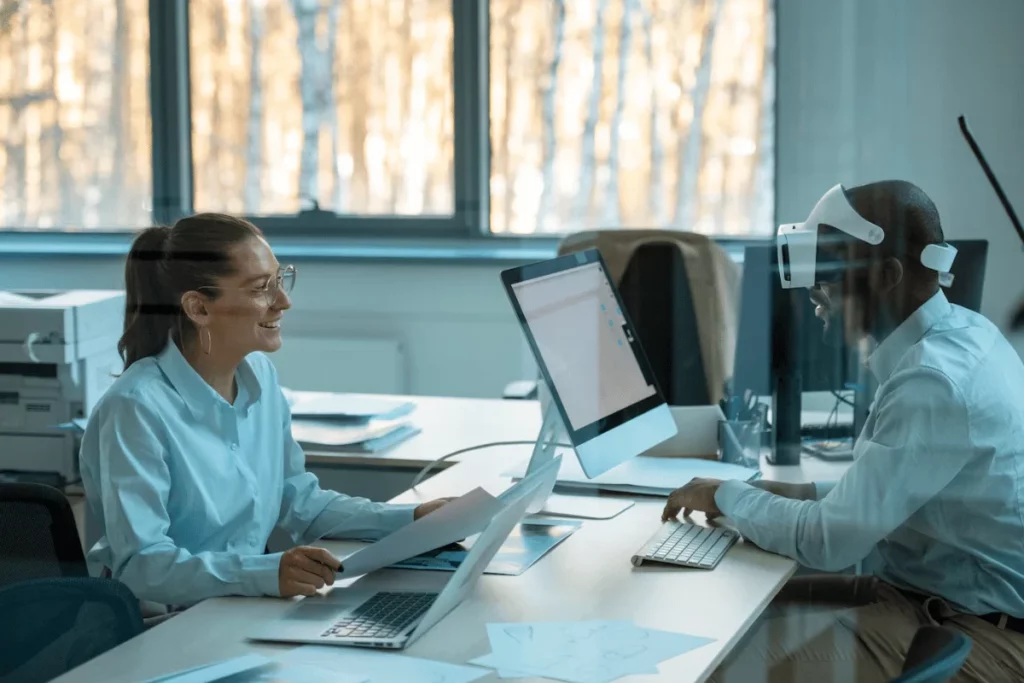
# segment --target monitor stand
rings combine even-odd
[[[541,492],[527,510],[528,514],[540,514],[559,517],[569,517],[585,519],[611,519],[634,505],[634,501],[613,497],[603,497],[596,493],[592,495],[561,495],[548,491],[546,496]],[[524,476],[528,476],[552,460],[555,456],[557,449],[569,444],[569,438],[560,414],[556,406],[551,402],[544,410],[542,426]],[[576,456],[574,447],[572,455]]]

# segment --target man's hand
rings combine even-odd
[[[662,515],[662,522],[677,518],[681,510],[686,517],[693,510],[704,512],[709,520],[723,515],[715,501],[715,495],[722,481],[714,479],[695,478],[687,484],[673,492],[669,497]]]
[[[439,509],[455,498],[450,497],[437,499],[420,505],[414,510],[414,520],[418,520],[423,517]]]
[[[314,595],[317,590],[327,585],[333,585],[335,572],[341,570],[341,563],[325,549],[305,546],[298,546],[282,554],[279,569],[279,591],[282,597],[307,596]]]

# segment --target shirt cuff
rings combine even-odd
[[[732,517],[732,512],[741,496],[747,493],[757,491],[764,492],[743,481],[737,480],[727,480],[720,484],[715,494],[715,502],[721,512],[728,517]]]
[[[380,529],[387,535],[413,522],[415,510],[418,506],[417,504],[389,504],[380,511]]]
[[[242,586],[246,595],[255,596],[267,596],[280,597],[280,589],[279,574],[280,564],[283,553],[241,556],[242,580]]]
[[[820,501],[824,499],[838,483],[834,481],[828,482],[814,482],[816,500]]]

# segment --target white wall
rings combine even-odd
[[[524,377],[525,346],[499,280],[500,265],[423,265],[310,261],[300,263],[293,308],[287,313],[283,325],[286,346],[278,353],[288,354],[288,335],[394,338],[403,343],[408,364],[407,383],[409,393],[498,398],[506,382]],[[0,289],[25,288],[123,288],[123,259],[110,257],[12,258],[0,256]],[[310,358],[305,361],[318,366],[332,362],[328,358]]]
[[[836,182],[852,185],[887,178],[902,178],[916,183],[930,195],[939,208],[947,238],[982,238],[991,241],[982,312],[1005,329],[1014,303],[1024,296],[1024,250],[959,131],[956,117],[963,112],[1011,200],[1024,212],[1024,127],[1020,123],[1024,105],[1024,50],[1019,30],[1024,23],[1024,1],[1009,0],[779,0],[778,215],[781,221],[802,220],[820,195]]]
[[[955,116],[965,112],[1011,198],[1024,210],[1024,127],[1018,123],[1024,108],[1024,50],[1019,41],[1019,27],[1024,25],[1024,3],[1020,0],[779,0],[778,208],[781,220],[803,219],[822,192],[838,181],[850,184],[897,177],[915,181],[939,204],[948,238],[984,237],[991,243],[983,312],[1003,326],[1015,301],[1024,294],[1024,255],[994,196],[958,133]],[[295,307],[288,317],[286,334],[391,336],[402,341],[408,360],[408,388],[411,393],[497,397],[506,382],[524,376],[526,352],[498,279],[499,265],[421,265],[332,263],[301,262]],[[0,287],[120,287],[121,261],[116,258],[0,258]]]

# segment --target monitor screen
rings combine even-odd
[[[640,359],[642,355],[637,340],[601,264],[594,262],[512,284],[513,293],[573,430],[579,430],[656,395],[658,391],[652,378],[644,374]]]

